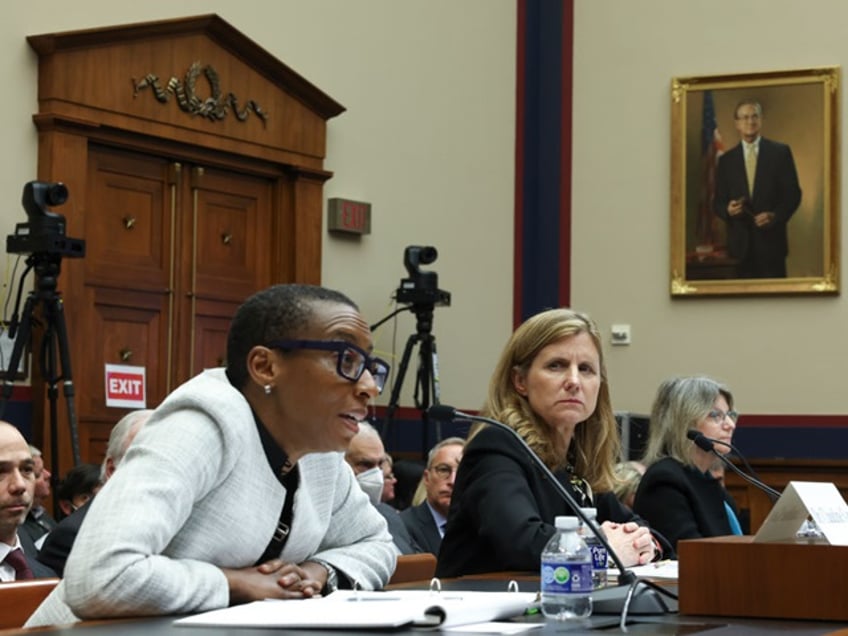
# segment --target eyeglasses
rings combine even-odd
[[[351,343],[343,341],[296,340],[285,339],[273,341],[265,345],[269,348],[291,351],[301,349],[331,351],[337,353],[337,365],[336,370],[339,376],[352,382],[358,381],[367,369],[374,379],[378,392],[382,392],[387,379],[390,367],[388,363],[379,358],[370,356],[366,351]]]
[[[739,417],[739,413],[733,410],[727,411],[722,411],[715,409],[717,410],[712,410],[706,415],[711,419],[717,424],[720,424],[724,422],[725,418],[729,417],[733,423],[737,422]]]
[[[429,469],[432,471],[441,479],[447,479],[454,473],[458,470],[458,466],[451,466],[447,464],[439,464]]]

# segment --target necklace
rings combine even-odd
[[[588,493],[588,484],[584,479],[575,473],[574,466],[569,462],[566,466],[566,471],[568,474],[568,482],[572,489],[579,495],[578,502],[581,507],[591,507],[591,499]]]

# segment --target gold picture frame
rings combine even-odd
[[[800,70],[673,78],[671,94],[671,296],[676,297],[766,294],[839,294],[839,66]],[[741,138],[755,139],[749,178],[746,174],[748,145],[741,142]]]

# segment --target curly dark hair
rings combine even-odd
[[[314,304],[323,301],[344,304],[358,311],[358,306],[349,298],[340,292],[314,285],[298,284],[279,284],[260,291],[248,298],[237,310],[228,332],[226,374],[233,386],[241,390],[246,385],[249,375],[247,369],[247,357],[252,348],[276,340],[296,337],[308,327],[314,314]]]

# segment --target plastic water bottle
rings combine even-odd
[[[562,620],[584,618],[590,616],[592,611],[592,568],[591,553],[578,532],[578,517],[557,516],[555,520],[556,532],[546,545],[541,555],[541,601],[543,614],[548,618]]]
[[[579,527],[579,532],[590,551],[592,556],[593,571],[592,576],[594,589],[599,589],[607,586],[608,551],[589,527],[581,523]],[[593,522],[597,525],[597,508],[581,508],[581,511]]]

